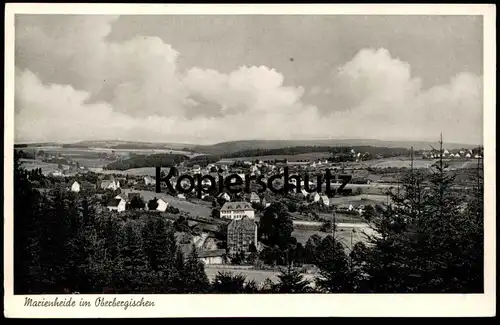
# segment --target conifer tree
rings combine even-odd
[[[474,256],[481,255],[482,245],[482,228],[476,218],[471,218],[470,214],[461,212],[461,206],[464,201],[464,193],[454,189],[455,175],[448,170],[443,158],[442,140],[438,155],[439,159],[431,169],[432,173],[427,177],[412,169],[403,177],[401,190],[395,193],[390,193],[392,202],[377,216],[373,218],[374,229],[377,235],[370,236],[369,244],[370,248],[363,271],[368,275],[366,283],[371,292],[395,293],[400,292],[434,293],[443,292],[462,292],[470,288],[471,283],[478,283],[482,273],[482,267],[479,259],[474,260]],[[472,285],[477,291],[478,285]]]
[[[214,293],[245,293],[245,285],[246,277],[240,274],[233,275],[233,274],[226,272],[218,272],[211,284],[213,294]]]
[[[154,287],[162,293],[168,292],[172,289],[172,285],[175,275],[175,259],[177,248],[173,231],[173,228],[169,222],[159,215],[148,215],[142,231],[143,245],[148,261],[149,266],[153,272],[151,280],[155,283]]]
[[[200,293],[207,292],[210,284],[207,276],[204,269],[204,264],[199,260],[197,250],[195,245],[193,245],[191,252],[184,266],[184,282],[185,286],[184,288],[185,292],[190,293]]]
[[[143,250],[140,225],[137,221],[131,220],[122,227],[123,237],[122,247],[120,254],[119,264],[121,268],[119,287],[119,291],[125,293],[135,293],[143,291],[148,287],[147,279],[148,267],[145,254]]]
[[[276,288],[279,293],[304,293],[310,291],[309,282],[308,280],[304,280],[303,276],[297,268],[292,267],[289,263],[288,266],[281,269],[279,274],[277,275],[278,279],[278,283],[276,284]]]
[[[13,248],[14,258],[14,294],[27,294],[31,291],[39,291],[43,280],[39,263],[41,234],[40,221],[40,217],[46,205],[46,200],[38,191],[33,188],[31,183],[27,176],[27,171],[22,165],[18,151],[14,151],[14,188],[13,197],[14,201],[13,212],[14,234],[13,232],[14,242]]]
[[[315,278],[316,287],[323,292],[336,293],[347,293],[352,292],[352,286],[348,261],[343,245],[332,236],[329,235],[323,239],[317,251],[317,257],[316,255],[317,265],[320,270],[319,275]]]

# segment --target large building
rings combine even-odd
[[[227,247],[228,255],[233,256],[237,253],[242,252],[246,254],[250,252],[250,248],[253,244],[256,249],[258,244],[257,229],[257,225],[252,219],[246,218],[234,220],[228,225],[227,232]]]
[[[223,206],[220,211],[220,217],[229,219],[234,220],[239,220],[247,216],[250,220],[255,218],[255,212],[250,203],[246,202],[226,202]]]

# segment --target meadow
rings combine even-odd
[[[306,153],[294,155],[274,155],[258,156],[248,157],[228,158],[224,158],[225,161],[253,161],[258,160],[267,161],[282,160],[286,159],[290,162],[306,161],[311,160],[311,162],[315,160],[321,159],[322,160],[326,159],[332,155],[327,152],[312,152],[310,153]]]
[[[366,242],[366,237],[363,232],[369,234],[372,229],[366,228],[357,228],[343,227],[339,227],[335,233],[335,238],[341,242],[344,246],[348,253],[356,243],[361,242]],[[311,236],[316,235],[320,236],[322,238],[332,234],[315,230],[309,230],[305,229],[295,228],[293,232],[292,231],[292,236],[296,238],[298,243],[305,245],[307,241]]]
[[[42,173],[46,175],[47,174],[52,173],[58,170],[58,164],[44,162],[39,160],[26,159],[22,159],[20,160],[22,163],[24,168],[28,169],[26,170],[31,170],[35,169],[40,168],[42,169]]]
[[[185,212],[194,217],[199,216],[207,217],[211,215],[211,204],[212,203],[198,200],[195,203],[169,195],[165,193],[157,193],[153,191],[136,190],[126,189],[122,189],[122,193],[125,193],[125,195],[132,192],[135,193],[139,193],[146,202],[154,198],[158,198],[162,197],[172,206],[178,209],[182,212]]]

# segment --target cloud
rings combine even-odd
[[[117,17],[99,16],[66,16],[62,19],[40,16],[21,16],[16,23],[16,112],[15,121],[16,141],[75,141],[83,139],[114,139],[146,141],[207,143],[243,139],[299,139],[315,137],[356,137],[386,139],[435,139],[441,131],[449,138],[455,141],[476,142],[481,140],[482,77],[460,73],[447,84],[423,90],[419,78],[412,77],[409,64],[392,57],[386,49],[362,49],[352,59],[334,72],[329,84],[319,85],[308,92],[323,96],[325,105],[312,105],[307,103],[304,96],[306,88],[284,86],[285,76],[274,69],[264,66],[242,66],[228,73],[195,67],[179,72],[177,61],[181,54],[157,37],[136,36],[121,42],[111,42],[107,38]]]
[[[475,143],[482,142],[482,77],[466,73],[461,73],[454,77],[448,84],[436,86],[426,90],[422,88],[420,79],[412,76],[409,64],[391,56],[387,49],[361,49],[353,59],[342,66],[332,77],[332,101],[336,103],[338,109],[322,111],[329,118],[345,121],[352,128],[362,129],[364,135],[379,135],[383,138],[420,139],[435,139],[442,131],[449,140]]]

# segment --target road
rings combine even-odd
[[[342,228],[369,228],[369,225],[365,223],[336,223],[337,227]],[[310,221],[294,220],[293,219],[293,223],[294,225],[313,226],[322,226],[323,222]]]

